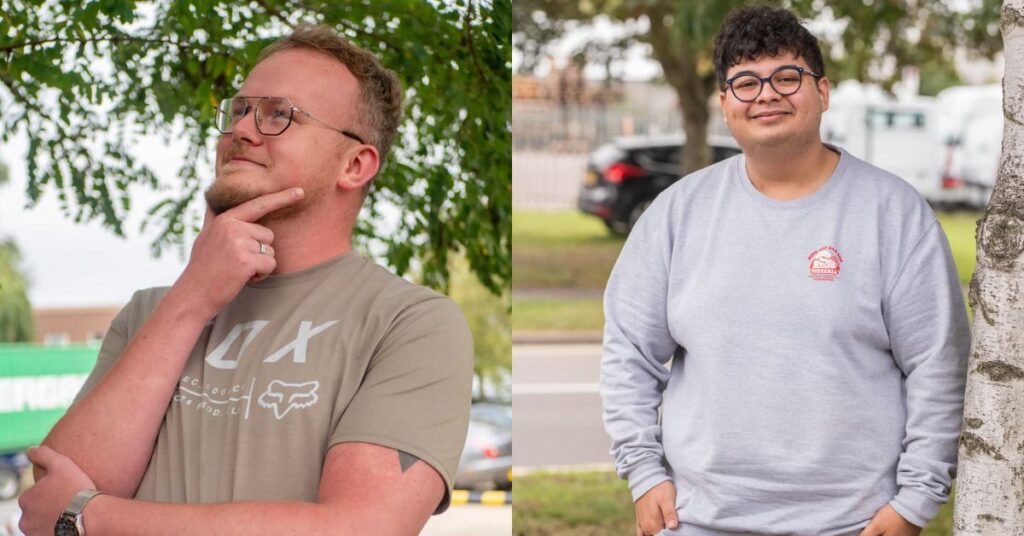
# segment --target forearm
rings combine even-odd
[[[74,460],[94,481],[100,490],[120,496],[132,496],[146,468],[169,402],[184,366],[206,322],[190,308],[189,301],[171,289],[139,330],[103,379],[56,424],[43,443]]]
[[[942,503],[947,501],[956,471],[957,449],[959,442],[963,402],[963,371],[954,363],[933,363],[920,367],[906,380],[907,406],[906,450],[900,456],[897,468],[896,481],[899,489],[891,504],[902,516],[918,526],[924,526],[936,515]]]
[[[418,527],[384,527],[404,515],[402,510],[379,516],[371,525],[370,515],[360,509],[344,509],[330,504],[293,501],[258,501],[192,505],[149,502],[99,495],[87,505],[83,518],[88,536],[149,536],[195,534],[222,535],[234,534],[283,536],[288,535],[330,535],[339,536],[361,534],[417,534],[424,523],[418,523]]]
[[[605,329],[600,379],[600,390],[605,428],[612,441],[611,451],[615,459],[618,474],[629,481],[634,500],[668,477],[662,462],[664,455],[661,439],[658,410],[662,402],[662,394],[669,378],[669,372],[663,362],[671,356],[674,343],[662,330],[643,332],[638,326],[630,324],[631,320],[645,314],[654,317],[655,315],[629,305],[627,301],[620,297],[606,306],[608,319]]]
[[[604,353],[601,370],[601,395],[605,428],[612,441],[611,452],[615,459],[618,474],[628,480],[634,501],[654,486],[668,478],[662,460],[664,456],[658,414],[658,408],[662,401],[662,392],[669,373],[660,363],[650,363],[637,352],[628,355],[629,350],[616,346],[614,339],[606,332]]]

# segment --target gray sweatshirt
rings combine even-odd
[[[662,193],[640,219],[623,248],[606,288],[604,346],[600,385],[605,419],[619,475],[628,480],[635,501],[659,482],[674,481],[681,526],[672,535],[758,534],[855,535],[886,502],[911,523],[922,526],[935,516],[947,497],[955,470],[970,338],[961,289],[944,233],[926,202],[905,182],[844,152],[832,177],[815,194],[785,203],[761,194],[748,180],[743,154],[691,174]]]

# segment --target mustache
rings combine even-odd
[[[249,152],[245,150],[240,146],[236,145],[232,145],[224,154],[220,163],[225,164],[236,158],[241,158],[265,166],[263,162],[256,158],[250,156]]]

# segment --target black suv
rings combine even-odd
[[[642,213],[659,193],[681,178],[681,164],[684,134],[661,136],[641,136],[623,137],[599,147],[589,155],[585,179],[578,196],[578,207],[582,212],[600,217],[611,231],[617,234],[628,234]],[[708,135],[708,142],[711,147],[713,162],[718,162],[742,152],[735,140],[728,136]]]

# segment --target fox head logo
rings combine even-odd
[[[300,409],[312,406],[318,401],[317,389],[319,385],[319,381],[313,381],[295,384],[288,383],[277,380],[273,380],[268,386],[266,391],[261,394],[258,400],[260,406],[268,409],[272,408],[277,419],[281,419],[293,409]]]

